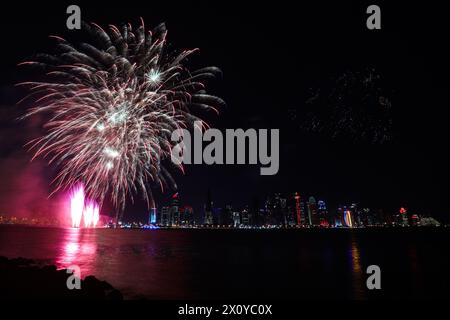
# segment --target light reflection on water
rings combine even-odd
[[[379,264],[382,268],[382,289],[384,294],[390,294],[395,297],[417,297],[423,293],[436,295],[449,294],[450,285],[440,273],[450,269],[450,257],[443,254],[450,239],[448,233],[425,233],[418,237],[412,232],[399,235],[398,231],[383,230],[370,233],[345,230],[266,231],[230,230],[146,230],[76,229],[37,228],[13,226],[0,226],[0,256],[30,258],[62,268],[77,264],[81,270],[81,276],[95,275],[98,279],[107,281],[120,290],[129,298],[142,296],[152,299],[241,298],[273,298],[306,299],[310,298],[365,299],[372,295],[367,290],[365,268],[370,264]],[[433,261],[433,266],[427,265],[427,261]]]
[[[58,255],[55,262],[58,269],[66,268],[75,264],[81,268],[81,274],[83,278],[95,271],[91,267],[96,256],[97,246],[95,232],[91,229],[67,228],[63,234]]]
[[[364,272],[361,263],[360,251],[359,246],[355,238],[352,236],[351,242],[351,246],[349,252],[351,262],[352,274],[352,285],[354,296],[353,298],[359,300],[365,298],[365,293],[366,291],[364,286],[365,284],[366,278],[363,272]]]

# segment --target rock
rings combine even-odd
[[[68,290],[67,286],[67,278],[72,275],[65,270],[57,270],[56,266],[50,265],[39,268],[33,260],[23,258],[9,259],[0,256],[0,297],[8,299],[31,299],[86,300],[123,300],[123,295],[110,284],[104,281],[99,280],[93,276],[88,276],[83,280],[81,280],[81,289]]]

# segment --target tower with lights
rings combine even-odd
[[[307,204],[308,210],[309,224],[312,225],[318,225],[319,223],[317,215],[317,204],[315,199],[312,195],[309,199]]]
[[[299,227],[302,223],[302,216],[300,200],[301,200],[300,194],[297,191],[294,196],[295,201],[295,205],[296,221],[296,222]]]
[[[149,225],[153,225],[156,224],[157,220],[157,209],[155,208],[151,208],[149,214],[149,218],[148,223]]]

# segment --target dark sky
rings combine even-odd
[[[130,22],[138,25],[141,16],[149,27],[165,21],[169,30],[168,41],[173,49],[200,47],[200,53],[190,60],[192,66],[215,65],[222,69],[224,76],[211,84],[210,91],[222,97],[228,104],[219,117],[208,119],[213,126],[220,128],[280,128],[280,170],[277,176],[259,176],[259,166],[189,166],[185,177],[175,173],[183,203],[190,204],[199,212],[209,187],[217,207],[229,203],[237,207],[250,203],[256,195],[262,200],[268,193],[300,191],[304,196],[313,195],[334,205],[351,202],[392,210],[403,206],[446,219],[447,209],[443,189],[448,161],[447,153],[448,63],[448,35],[444,10],[438,6],[380,4],[382,12],[382,30],[371,31],[366,28],[367,4],[357,3],[335,4],[313,0],[314,5],[285,2],[245,5],[243,1],[220,4],[211,1],[179,4],[160,1],[94,2],[75,2],[80,5],[83,19],[103,25]],[[13,121],[22,112],[13,105],[24,95],[12,86],[15,82],[30,80],[30,74],[15,65],[35,53],[49,51],[52,47],[47,35],[58,34],[70,40],[71,32],[65,29],[67,2],[42,2],[33,4],[14,4],[2,9],[0,22],[2,33],[0,95],[0,211],[13,210],[8,205],[12,196],[40,188],[46,192],[54,170],[39,162],[29,165],[30,154],[24,152],[22,144],[37,131],[31,125]],[[362,73],[373,68],[381,78],[378,84],[388,95],[392,106],[388,114],[392,123],[391,140],[382,144],[358,138],[358,134],[335,137],[305,129],[301,125],[308,108],[307,102],[312,90],[332,91],[339,76]],[[146,214],[145,204],[139,201],[126,210],[129,217],[143,218]],[[33,184],[27,182],[37,175],[43,180]],[[156,198],[159,205],[163,204],[167,194]],[[333,110],[324,99],[322,110]],[[360,110],[359,100],[351,107]],[[38,199],[31,197],[30,204]]]

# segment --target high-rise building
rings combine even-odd
[[[275,193],[273,196],[269,196],[266,202],[266,208],[268,224],[273,225],[282,225],[286,224],[287,210],[287,203],[286,199],[282,197],[280,193]]]
[[[161,208],[161,215],[160,213],[161,220],[160,222],[162,226],[166,226],[166,227],[171,225],[170,212],[169,207],[166,206]]]
[[[308,215],[310,223],[310,225],[319,225],[320,222],[318,218],[317,209],[317,204],[315,198],[312,196],[310,196],[307,204],[308,210]]]
[[[289,219],[289,210],[287,200],[285,197],[281,197],[280,195],[279,199],[280,207],[280,211],[278,221],[279,219],[278,225],[282,225],[284,226],[288,225]],[[292,213],[293,215],[293,210]]]
[[[301,198],[299,193],[297,191],[294,196],[295,202],[295,211],[296,223],[298,226],[302,225],[302,217],[301,202]]]
[[[362,217],[359,215],[358,206],[356,203],[352,203],[348,209],[349,211],[350,209],[352,220],[352,227],[355,227],[362,226]]]
[[[250,212],[252,220],[250,223],[255,226],[259,226],[262,225],[262,218],[260,214],[260,212],[259,199],[256,197],[254,197],[252,201],[252,204]]]
[[[233,213],[231,205],[226,205],[221,211],[220,219],[220,223],[219,224],[227,226],[231,226],[233,223]]]
[[[233,219],[233,227],[239,227],[241,224],[240,213],[236,211],[234,211],[232,215]]]
[[[250,213],[248,207],[245,207],[241,212],[241,224],[245,226],[251,225],[250,224]]]
[[[345,208],[344,211],[344,215],[343,220],[345,224],[346,227],[353,228],[354,226],[354,219],[352,211],[347,208]]]
[[[288,204],[286,210],[286,222],[285,224],[289,226],[293,226],[297,225],[296,211],[295,204],[293,201],[288,201]]]
[[[325,227],[329,227],[331,223],[329,220],[329,216],[327,208],[325,201],[321,200],[319,200],[317,204],[318,206],[317,212],[320,226]]]
[[[343,206],[339,206],[337,209],[336,213],[334,216],[334,224],[333,222],[334,227],[343,227],[345,223],[344,222],[344,213],[346,209],[347,208]]]
[[[304,201],[300,201],[301,220],[301,225],[305,226],[306,225],[310,225],[310,223],[306,208],[306,206]]]
[[[151,208],[149,214],[149,218],[148,222],[149,226],[151,224],[156,224],[157,220],[157,209],[155,208]]]
[[[399,211],[400,215],[400,224],[403,226],[409,226],[408,215],[408,213],[406,209],[402,207]]]
[[[411,214],[410,225],[411,226],[418,226],[420,223],[420,219],[418,215],[417,214],[413,214],[412,216]]]
[[[266,200],[265,205],[265,213],[266,211],[265,220],[265,224],[270,225],[271,225],[275,224],[274,220],[275,220],[274,214],[275,208],[275,202],[273,198],[269,196]]]
[[[370,210],[370,208],[363,208],[362,211],[363,220],[362,218],[363,224],[365,226],[373,226],[377,224],[376,217],[373,210]]]
[[[213,204],[210,191],[208,188],[207,199],[205,206],[205,215],[204,224],[208,225],[212,225],[213,223],[213,211],[212,213],[213,208]]]
[[[194,214],[193,209],[191,206],[187,206],[187,205],[180,209],[180,225],[186,226],[190,226],[194,225]]]
[[[170,225],[175,226],[181,225],[180,224],[180,219],[179,200],[179,195],[180,194],[176,193],[172,196],[170,210]]]

